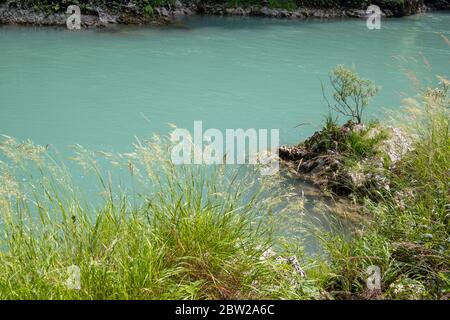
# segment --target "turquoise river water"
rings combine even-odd
[[[435,74],[450,76],[450,47],[443,37],[450,38],[450,13],[435,13],[396,19],[382,20],[382,30],[367,30],[364,20],[310,21],[297,21],[248,18],[193,17],[179,21],[175,26],[161,28],[141,27],[127,27],[71,32],[62,28],[0,27],[0,133],[23,139],[30,138],[37,143],[53,145],[60,149],[76,142],[90,148],[126,152],[135,136],[147,137],[154,133],[167,133],[169,122],[192,130],[194,120],[203,120],[203,128],[279,128],[281,143],[294,143],[306,137],[319,127],[327,110],[322,97],[320,81],[327,85],[327,73],[337,64],[354,65],[360,74],[375,81],[383,88],[371,107],[371,113],[382,117],[383,110],[397,108],[403,96],[415,93],[413,76],[423,85],[433,81]]]
[[[385,109],[398,109],[403,98],[416,92],[415,86],[434,83],[436,74],[450,77],[450,13],[432,13],[396,19],[382,20],[382,30],[368,30],[364,20],[300,21],[253,18],[193,17],[183,19],[169,27],[115,27],[99,30],[68,31],[63,28],[0,26],[0,133],[22,139],[30,139],[39,144],[55,146],[64,155],[71,154],[67,146],[77,143],[92,149],[125,152],[129,151],[135,136],[145,138],[154,133],[164,134],[170,131],[167,122],[192,130],[194,120],[203,120],[203,128],[280,128],[280,143],[295,143],[305,138],[319,128],[327,111],[321,92],[321,80],[327,88],[328,72],[338,64],[354,65],[361,75],[374,81],[383,88],[370,107],[369,116],[383,117]]]

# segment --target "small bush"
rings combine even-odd
[[[358,74],[353,70],[342,65],[339,65],[331,72],[330,81],[333,91],[332,98],[333,96],[334,103],[330,103],[326,96],[323,88],[323,94],[329,108],[347,117],[358,124],[363,123],[363,115],[365,110],[368,106],[371,98],[377,94],[378,89],[372,81],[360,78]]]
[[[296,8],[296,4],[294,0],[269,0],[269,6],[272,8],[285,9],[289,10],[293,10]]]
[[[154,13],[153,8],[149,3],[148,5],[146,5],[143,9],[144,16],[148,17],[153,16]]]

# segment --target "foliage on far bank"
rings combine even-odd
[[[371,4],[379,5],[383,9],[389,10],[395,15],[415,14],[423,4],[439,9],[450,8],[450,0],[376,0],[372,1],[364,0],[178,0],[179,3],[183,4],[187,6],[191,5],[200,6],[217,4],[235,8],[238,7],[262,7],[266,6],[270,8],[293,10],[300,8],[327,9],[359,9],[364,10]],[[97,7],[103,8],[117,12],[131,12],[135,14],[144,16],[153,14],[153,9],[157,7],[172,7],[176,5],[177,0],[117,0],[113,1],[95,0],[14,0],[8,2],[10,9],[21,8],[31,8],[37,11],[43,11],[49,13],[63,13],[69,5],[79,5],[84,14],[94,13]],[[6,0],[0,0],[0,3],[8,1]]]

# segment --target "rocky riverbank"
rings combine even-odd
[[[323,190],[341,196],[348,196],[354,194],[375,197],[390,190],[390,175],[395,169],[396,163],[407,153],[412,150],[412,141],[400,129],[392,127],[383,127],[377,123],[367,126],[350,121],[342,126],[338,126],[334,123],[313,134],[310,138],[295,146],[280,146],[279,151],[279,156],[294,175],[311,183]]]
[[[109,8],[102,6],[85,6],[82,8],[81,21],[81,28],[98,28],[105,27],[112,24],[138,24],[161,25],[170,24],[169,15],[164,14],[163,10],[158,8],[155,10],[157,14],[144,14],[144,12],[131,2],[129,5],[116,8]],[[52,10],[44,10],[40,8],[22,6],[19,1],[9,0],[0,6],[0,24],[36,25],[41,26],[65,26],[67,19],[70,15],[64,12],[52,12]]]
[[[282,8],[263,0],[256,5],[230,6],[229,2],[190,1],[192,0],[168,2],[161,6],[152,6],[148,0],[144,4],[139,0],[131,0],[129,1],[120,1],[111,5],[99,4],[95,1],[89,1],[80,5],[82,14],[81,23],[83,28],[104,27],[113,24],[143,24],[162,25],[171,23],[176,17],[195,14],[234,16],[256,16],[276,18],[305,19],[359,18],[366,17],[365,6],[333,6],[321,8],[302,6],[294,6]],[[31,6],[26,2],[18,0],[0,0],[0,24],[65,25],[68,15],[58,1],[51,1],[45,6]],[[450,1],[433,1],[425,4],[423,0],[404,0],[401,5],[394,1],[373,1],[381,7],[383,16],[387,17],[411,15],[433,9],[441,9],[450,8]]]

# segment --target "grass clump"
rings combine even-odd
[[[261,200],[262,189],[245,172],[225,166],[210,168],[198,166],[176,166],[171,163],[164,141],[157,139],[147,143],[137,143],[134,152],[122,155],[102,154],[110,163],[127,169],[135,192],[124,192],[100,165],[99,155],[77,146],[75,160],[92,176],[97,176],[102,197],[93,204],[74,182],[64,165],[50,157],[50,151],[43,147],[5,137],[0,145],[3,160],[1,170],[0,206],[2,235],[0,245],[0,299],[229,299],[285,297],[308,298],[293,281],[295,277],[285,264],[270,263],[259,259],[266,249],[273,245],[269,226],[261,222],[270,212],[270,199]],[[73,267],[79,270],[79,289],[68,286],[71,280]]]
[[[337,118],[334,118],[331,114],[326,117],[324,126],[319,135],[315,139],[308,141],[308,146],[315,144],[316,149],[321,152],[332,151],[341,154],[346,160],[357,161],[383,154],[380,146],[382,142],[389,138],[389,132],[376,121],[372,121],[366,126],[362,125],[358,125],[351,120],[342,126],[338,124]]]

